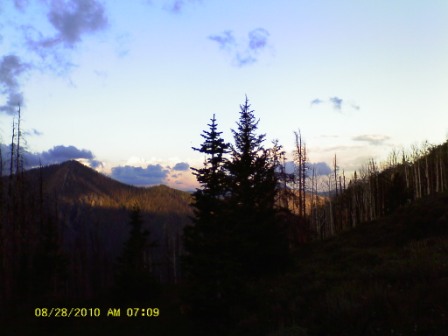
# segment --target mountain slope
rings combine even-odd
[[[44,192],[49,195],[56,195],[60,200],[70,203],[86,203],[93,206],[110,207],[115,208],[124,206],[129,207],[133,205],[132,202],[138,203],[142,210],[153,211],[163,207],[175,212],[179,212],[179,207],[188,213],[186,206],[190,201],[190,196],[188,193],[165,186],[158,186],[146,188],[139,188],[121,183],[93,170],[76,161],[68,161],[60,164],[44,167],[41,171],[37,168],[26,173],[33,182],[36,185],[41,174],[43,180]],[[149,202],[143,202],[144,199]]]
[[[265,299],[271,305],[283,307],[283,324],[289,326],[274,335],[447,335],[448,321],[448,193],[429,196],[414,203],[400,208],[389,216],[365,224],[324,241],[319,241],[300,247],[295,256],[295,266],[288,274],[272,283],[265,283],[263,288],[269,289],[270,297]],[[267,317],[261,316],[260,321]]]
[[[143,223],[143,228],[150,233],[149,242],[154,246],[147,251],[154,274],[163,281],[176,281],[180,273],[178,258],[182,250],[182,240],[183,228],[191,222],[190,218],[193,214],[190,206],[191,194],[164,186],[140,188],[123,184],[99,173],[74,160],[25,172],[24,177],[29,188],[37,190],[41,181],[46,206],[50,212],[55,212],[64,249],[71,260],[83,259],[84,277],[93,278],[97,272],[108,272],[102,285],[106,286],[111,284],[113,266],[122,251],[123,245],[129,235],[129,213],[133,206],[140,207]],[[90,293],[94,288],[86,289]]]

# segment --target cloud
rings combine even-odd
[[[103,168],[104,166],[103,162],[102,162],[98,160],[92,159],[88,159],[90,160],[78,160],[80,161],[94,169]]]
[[[353,109],[358,110],[360,109],[360,106],[356,104],[352,103],[348,103],[343,99],[339,97],[335,96],[327,99],[316,98],[311,101],[310,104],[311,106],[325,104],[330,104],[335,111],[341,112],[343,108],[347,105]]]
[[[74,49],[83,39],[87,35],[95,33],[104,29],[109,25],[104,5],[98,0],[36,0],[46,14],[42,20],[34,21],[12,21],[5,23],[15,30],[19,29],[20,34],[11,34],[3,36],[10,38],[6,42],[12,45],[26,46],[28,53],[22,53],[20,57],[12,54],[3,53],[0,57],[0,112],[13,113],[19,104],[24,105],[24,97],[19,84],[24,73],[34,71],[50,71],[58,75],[66,75],[68,70],[75,66],[70,61],[70,55],[64,49]],[[24,12],[30,7],[31,1],[27,0],[15,0],[11,2],[17,11]],[[48,25],[53,29],[53,33],[43,33]],[[26,16],[17,16],[19,20]],[[40,22],[35,25],[28,22]]]
[[[99,2],[95,0],[66,0],[56,1],[54,0],[49,2],[49,11],[47,15],[48,20],[57,32],[55,36],[45,38],[39,33],[39,39],[35,40],[29,40],[31,46],[34,50],[37,48],[51,48],[61,44],[67,48],[74,48],[75,45],[82,40],[83,35],[93,33],[101,30],[107,27],[108,22],[103,5]]]
[[[233,37],[233,32],[228,30],[229,31],[225,31],[219,35],[213,35],[209,36],[209,39],[213,41],[217,42],[222,50],[230,51],[235,48],[236,48],[237,44],[234,35]]]
[[[218,44],[221,50],[230,55],[232,64],[236,66],[241,67],[252,64],[257,62],[262,52],[269,47],[268,40],[270,34],[265,28],[257,28],[248,32],[248,36],[247,40],[243,40],[239,39],[239,43],[231,30],[227,30],[217,35],[210,35],[208,38]]]
[[[332,171],[332,170],[328,164],[324,162],[318,162],[316,163],[309,163],[308,166],[309,172],[308,170],[308,175],[311,176],[313,168],[315,169],[316,175],[317,176],[325,176],[333,172]]]
[[[15,8],[22,12],[26,10],[24,9],[28,6],[29,2],[28,0],[14,0],[14,4]]]
[[[383,135],[367,134],[365,135],[360,135],[352,138],[353,141],[359,141],[366,142],[370,145],[374,145],[375,146],[381,145],[386,141],[390,139],[390,137],[386,135]]]
[[[129,54],[130,50],[131,37],[129,33],[121,33],[115,37],[115,51],[117,55],[121,58],[124,57]]]
[[[342,106],[343,100],[340,98],[336,97],[333,97],[329,98],[330,103],[332,103],[334,109],[340,111]]]
[[[352,102],[351,106],[353,109],[358,110],[360,109],[360,106],[356,104],[353,104]]]
[[[15,113],[17,111],[18,105],[23,105],[23,95],[20,90],[19,79],[29,68],[28,64],[21,61],[21,60],[18,56],[9,54],[11,55],[3,56],[0,60],[0,95],[5,96],[7,100],[5,104],[0,105],[0,112],[5,112],[11,114]]]
[[[169,0],[171,1],[167,1],[164,6],[164,9],[170,12],[177,14],[183,11],[185,7],[188,4],[195,3],[193,2],[198,2],[198,0]]]
[[[261,28],[257,28],[249,32],[249,48],[254,51],[258,51],[264,49],[267,45],[267,40],[270,34],[269,33],[266,29]]]
[[[43,133],[33,128],[34,129],[24,131],[23,134],[23,135],[28,136],[42,136],[43,134]]]
[[[81,161],[85,164],[93,168],[96,168],[102,166],[101,162],[96,160],[91,150],[79,149],[74,146],[68,146],[58,145],[60,146],[55,146],[47,151],[32,153],[26,150],[23,150],[22,155],[24,162],[24,168],[29,169],[37,167],[41,165],[48,165],[61,163],[70,160],[76,160]],[[10,161],[10,155],[11,151],[10,147],[1,143],[1,150],[4,164],[7,165]]]
[[[45,151],[40,154],[42,161],[46,164],[58,163],[74,159],[92,159],[95,157],[90,150],[79,149],[74,146],[66,146],[61,145],[57,146],[54,146],[51,150]]]
[[[318,105],[323,103],[324,101],[322,99],[316,98],[317,99],[313,99],[311,102],[311,105]]]
[[[128,166],[129,165],[123,166],[113,167],[111,173],[111,177],[117,180],[127,184],[139,186],[146,186],[160,184],[164,182],[170,170],[164,168],[159,164],[155,165],[149,165],[145,168],[140,167]]]
[[[189,165],[188,163],[184,162],[179,162],[181,163],[176,163],[176,164],[173,168],[173,170],[178,171],[188,171],[190,166]]]
[[[316,176],[325,176],[331,173],[332,171],[328,164],[324,162],[322,162],[312,163],[310,162],[306,164],[306,166],[308,168],[307,172],[307,176],[312,176],[312,171],[314,167],[316,174]],[[285,172],[289,174],[291,174],[295,172],[296,168],[296,164],[292,161],[287,161],[285,164]]]

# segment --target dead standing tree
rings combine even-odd
[[[295,136],[295,142],[296,148],[294,153],[295,173],[295,177],[297,188],[297,205],[298,215],[304,219],[306,215],[306,175],[307,167],[306,146],[304,142],[302,142],[302,137],[300,131],[294,132]]]

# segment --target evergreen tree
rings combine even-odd
[[[247,99],[241,107],[237,130],[232,130],[236,145],[228,145],[220,137],[214,116],[208,130],[203,132],[204,143],[198,148],[192,148],[206,155],[203,168],[193,170],[201,186],[193,195],[195,215],[193,219],[194,225],[186,228],[184,233],[186,254],[184,261],[187,276],[185,298],[191,310],[191,315],[200,323],[202,331],[206,334],[226,334],[242,320],[248,316],[258,295],[252,284],[261,276],[271,274],[281,270],[286,264],[288,253],[286,237],[277,223],[279,182],[278,177],[278,168],[280,163],[281,147],[276,143],[273,149],[266,149],[262,146],[266,135],[257,135],[257,121]],[[230,152],[230,159],[225,158],[226,152]]]
[[[152,244],[148,244],[149,232],[143,229],[143,223],[140,208],[135,205],[130,212],[130,234],[128,240],[125,242],[122,255],[119,259],[117,278],[117,292],[121,300],[128,302],[137,302],[152,299],[158,294],[158,285],[152,276],[149,271],[148,259],[146,254],[148,249]]]
[[[192,317],[201,320],[207,320],[210,327],[214,326],[214,332],[226,320],[224,317],[227,306],[224,302],[226,295],[226,283],[225,279],[229,271],[228,259],[225,255],[228,249],[225,245],[228,241],[224,219],[226,206],[227,180],[224,169],[225,157],[228,152],[229,145],[221,138],[222,132],[218,131],[215,115],[212,117],[209,131],[203,131],[204,141],[199,148],[192,149],[206,155],[203,167],[199,169],[192,168],[193,172],[201,186],[193,193],[194,225],[185,228],[184,235],[185,249],[187,253],[184,257],[184,263],[188,286],[185,297],[191,308]]]
[[[231,148],[232,157],[226,166],[229,177],[229,203],[232,212],[227,220],[233,223],[233,236],[236,240],[233,247],[235,261],[240,263],[242,273],[250,277],[268,274],[279,271],[285,267],[288,259],[287,241],[283,229],[278,223],[278,208],[275,203],[278,198],[279,186],[278,172],[279,162],[275,157],[279,149],[270,150],[264,148],[265,135],[256,133],[259,121],[255,119],[254,111],[250,109],[247,97],[244,105],[240,105],[240,117],[237,123],[237,130],[232,130],[235,144]]]
[[[194,150],[207,155],[202,169],[192,168],[193,174],[201,185],[201,189],[197,189],[194,195],[196,200],[206,197],[212,200],[219,200],[224,196],[226,188],[225,179],[225,174],[223,169],[224,155],[228,153],[229,146],[221,137],[222,132],[218,132],[218,125],[216,122],[215,114],[211,120],[211,124],[206,125],[210,127],[210,131],[205,131],[200,135],[205,139],[200,148],[191,147]]]

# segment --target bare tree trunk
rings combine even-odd
[[[14,165],[14,159],[15,137],[15,120],[13,117],[12,132],[11,143],[11,147],[10,152],[11,150],[10,157],[10,179],[12,178]]]
[[[18,111],[17,131],[17,139],[16,158],[16,174],[18,177],[20,170],[21,172],[21,156],[20,141],[22,136],[21,131],[21,111],[20,106],[19,104]]]

